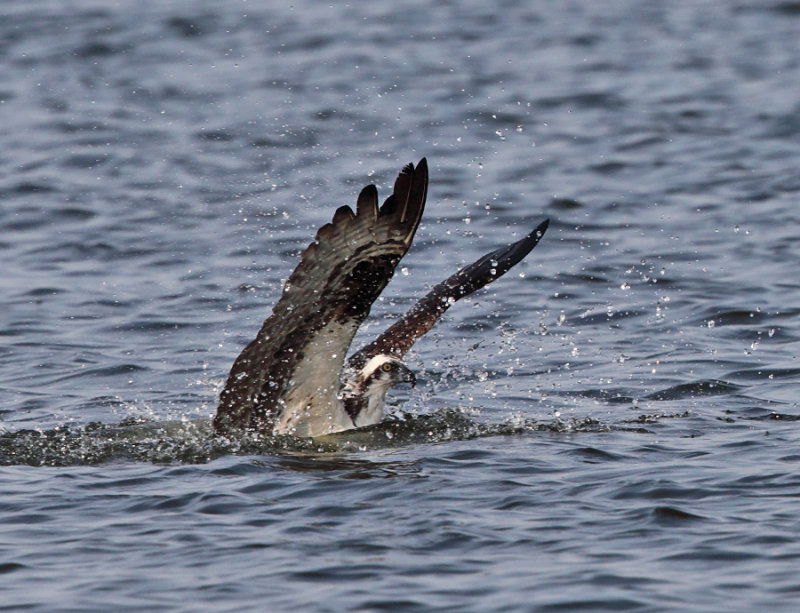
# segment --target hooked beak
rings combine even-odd
[[[402,381],[405,383],[409,383],[414,388],[416,384],[416,376],[411,370],[406,368],[403,372],[403,376]]]

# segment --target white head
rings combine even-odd
[[[386,354],[380,354],[367,361],[358,374],[358,381],[356,385],[360,393],[358,410],[353,419],[356,426],[360,427],[377,423],[383,419],[383,407],[386,394],[390,388],[399,383],[410,383],[413,387],[416,383],[416,378],[414,374],[399,358]]]
[[[359,376],[362,382],[375,386],[384,387],[388,390],[389,388],[398,383],[411,383],[413,387],[416,382],[416,378],[414,374],[399,358],[386,354],[378,354],[370,359],[360,371]]]

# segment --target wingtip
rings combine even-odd
[[[510,264],[508,268],[512,267],[527,256],[539,242],[548,228],[550,221],[548,217],[541,222],[524,238],[508,247],[507,253]]]
[[[418,163],[416,169],[413,174],[407,206],[403,216],[403,222],[410,218],[415,229],[419,222],[423,213],[427,198],[428,182],[429,178],[428,173],[427,161],[424,156]]]
[[[332,221],[332,225],[337,225],[347,223],[351,221],[355,216],[352,210],[349,206],[345,205],[338,208],[335,212]]]
[[[487,254],[472,265],[462,270],[463,272],[471,268],[476,279],[483,278],[487,262],[491,264],[491,276],[486,277],[486,285],[500,277],[522,260],[535,248],[544,234],[549,224],[549,218],[540,223],[527,235],[516,242]]]
[[[364,187],[358,196],[356,210],[356,216],[360,218],[367,217],[374,222],[378,214],[378,194],[377,189],[373,183]]]
[[[406,164],[399,173],[394,185],[393,193],[387,199],[380,208],[379,216],[392,215],[399,212],[401,224],[411,223],[412,230],[405,241],[409,245],[418,225],[426,202],[428,183],[428,173],[427,160],[423,157],[415,167],[413,163]]]
[[[534,228],[530,234],[531,236],[538,235],[538,239],[542,237],[548,228],[550,223],[550,219],[546,218],[535,228]]]
[[[416,171],[423,170],[427,171],[427,158],[423,156],[419,161],[416,166],[411,162],[407,163],[401,170],[401,174],[412,174]]]

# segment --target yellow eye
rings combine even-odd
[[[393,368],[393,364],[388,362],[386,363],[385,363],[381,366],[382,370],[386,372],[390,372]]]

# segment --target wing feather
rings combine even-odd
[[[538,243],[549,225],[549,219],[541,223],[524,238],[508,246],[492,251],[437,285],[423,298],[416,303],[405,315],[371,343],[351,356],[348,361],[350,367],[357,368],[376,355],[383,353],[391,354],[402,357],[421,336],[428,332],[447,309],[456,301],[472,293],[499,278],[525,257]]]
[[[345,355],[356,331],[368,314],[373,303],[393,275],[396,266],[411,244],[425,205],[428,178],[427,163],[423,157],[416,168],[411,164],[403,168],[395,184],[395,191],[378,210],[377,189],[371,185],[364,188],[357,199],[356,214],[347,205],[336,210],[332,222],[321,227],[312,243],[302,253],[300,262],[285,284],[282,295],[253,341],[248,344],[234,362],[220,400],[214,424],[219,433],[247,429],[269,434],[290,400],[308,399],[312,410],[326,411],[336,402]]]

